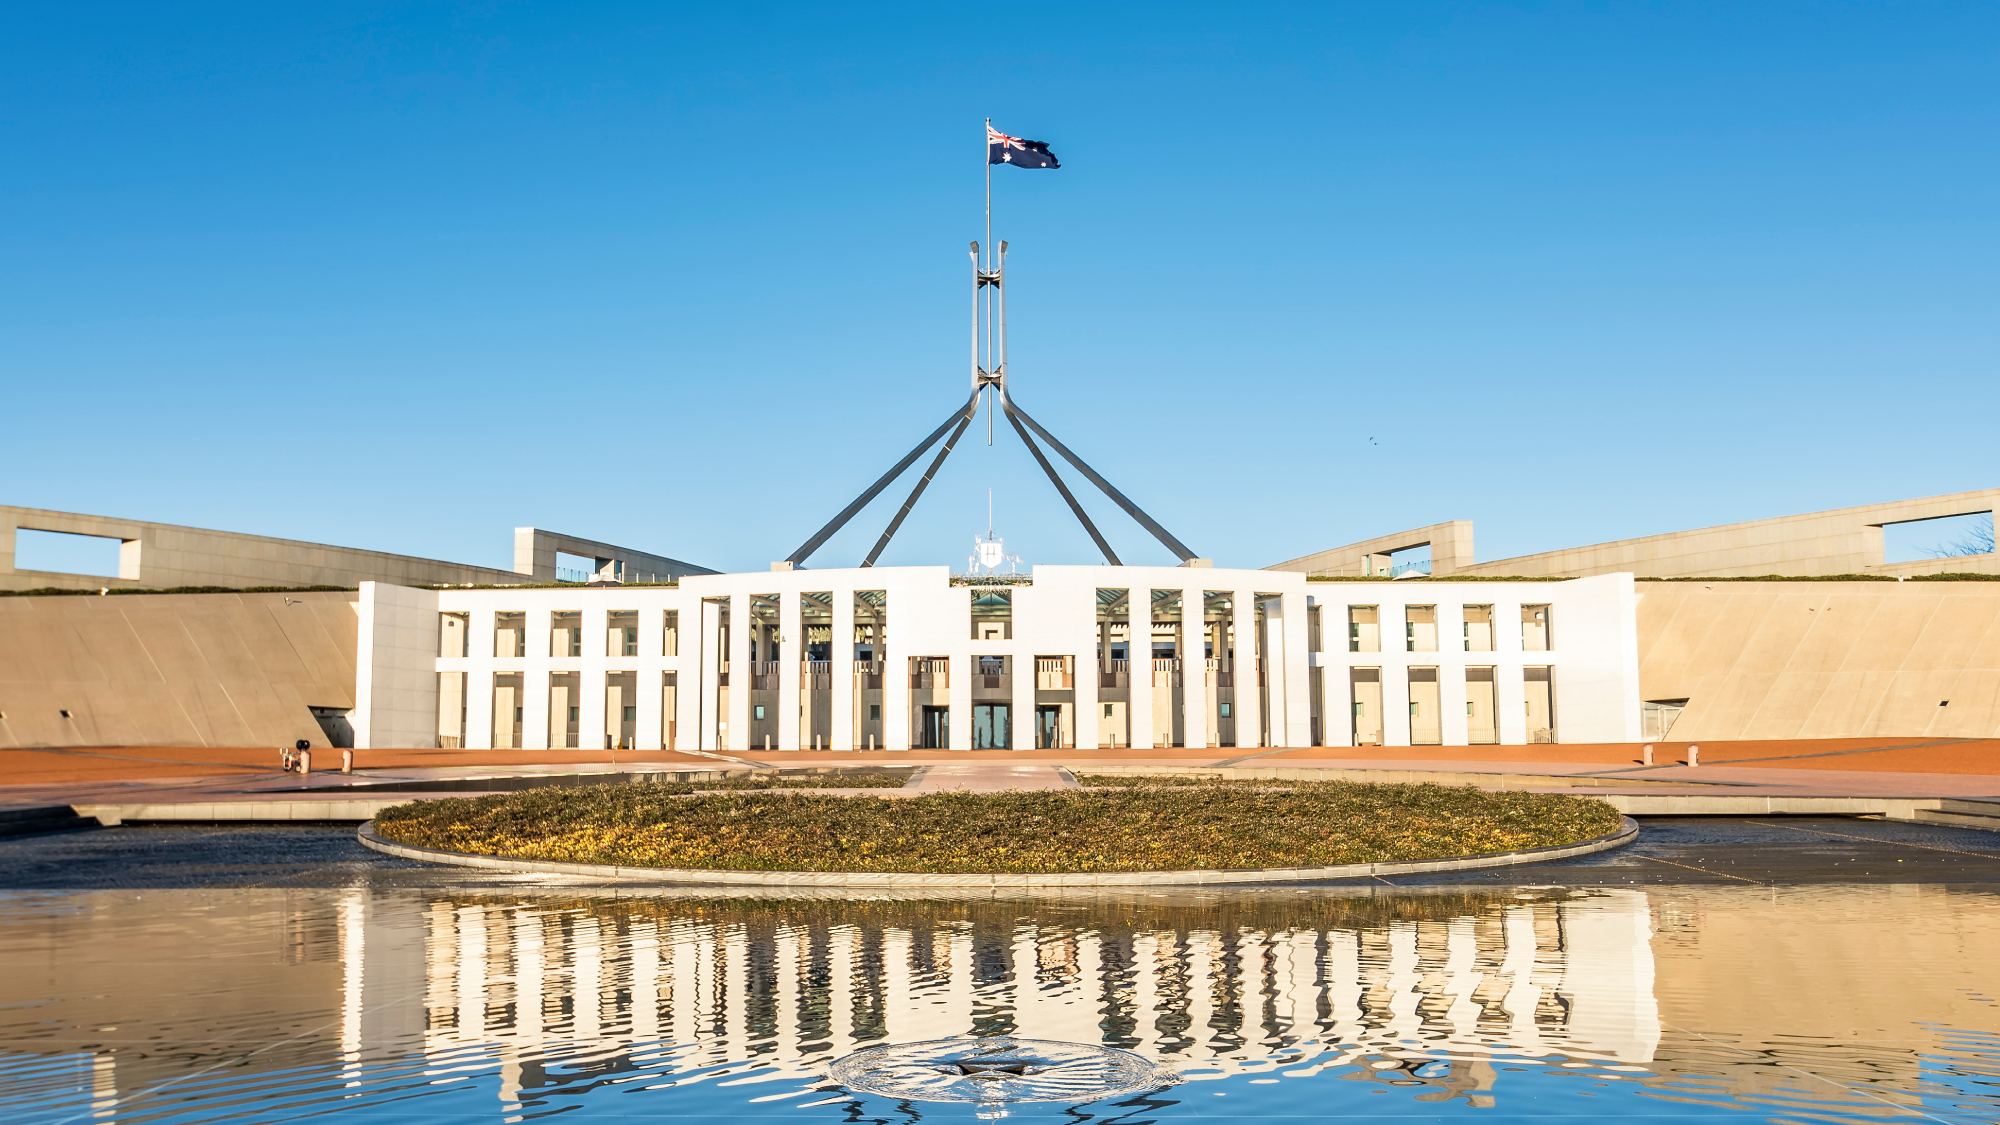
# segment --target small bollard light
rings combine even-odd
[[[309,748],[298,752],[298,767],[297,771],[301,776],[309,775],[311,771],[311,752]]]
[[[1649,766],[1654,765],[1654,754],[1655,748],[1653,744],[1646,744],[1642,747],[1641,758],[1641,764]]]
[[[354,759],[354,751],[350,748],[342,750],[341,756],[342,760],[340,773],[349,774],[353,773]]]
[[[1695,767],[1699,765],[1699,759],[1700,749],[1699,745],[1690,745],[1687,752],[1687,757],[1686,764],[1691,767]]]

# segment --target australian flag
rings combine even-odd
[[[987,130],[989,164],[1005,164],[1031,169],[1057,169],[1061,164],[1050,151],[1047,143],[1010,136],[993,129],[989,122]]]

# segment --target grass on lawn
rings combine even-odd
[[[374,822],[380,836],[410,845],[523,859],[716,870],[965,873],[1123,872],[1284,867],[1431,859],[1574,844],[1617,830],[1621,816],[1601,800],[1561,795],[1489,792],[1467,787],[1333,782],[1258,783],[1212,782],[1205,785],[1138,784],[1060,792],[942,793],[900,798],[716,790],[677,796],[672,786],[621,785],[538,789],[486,797],[421,801],[385,809]]]

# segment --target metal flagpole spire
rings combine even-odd
[[[970,326],[970,389],[964,404],[778,566],[787,569],[803,565],[808,558],[934,446],[937,452],[860,566],[872,567],[936,476],[983,404],[987,411],[987,443],[992,444],[994,413],[1004,412],[1010,425],[1110,565],[1123,564],[1039,444],[1045,444],[1186,565],[1206,565],[1194,552],[1018,406],[1007,386],[1004,272],[1007,244],[993,241],[991,171],[997,144],[1002,161],[1024,168],[1060,168],[1046,144],[994,132],[988,118],[984,175],[984,244],[973,242],[968,250],[974,272]],[[989,535],[992,521],[992,497],[989,489]]]
[[[993,257],[991,169],[991,138],[992,130],[990,118],[986,118],[982,150],[982,161],[985,191],[984,224],[985,241],[983,245],[984,271],[990,273],[993,268]],[[992,316],[992,296],[990,290],[986,295],[986,315],[987,337],[986,357],[989,368],[993,365]],[[987,423],[986,444],[991,447],[993,434],[993,413],[990,387],[983,392]]]

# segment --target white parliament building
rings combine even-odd
[[[1195,567],[1037,566],[1027,576],[956,577],[944,566],[775,571],[682,577],[676,586],[424,589],[369,582],[359,592],[356,746],[709,750],[816,749],[843,750],[1455,745],[1635,741],[1641,736],[1633,579],[1624,573],[1553,582],[1323,582],[1293,572]]]
[[[359,588],[354,745],[718,751],[1459,745],[1632,741],[1641,733],[1632,575],[1543,582],[1321,582],[1295,571],[1214,569],[1022,409],[1007,387],[1004,241],[986,252],[972,244],[970,394],[934,431],[770,572],[682,575],[674,585],[424,588],[369,582]],[[1034,566],[1027,574],[1004,573],[997,540],[984,539],[965,576],[941,566],[873,566],[983,404],[1014,431],[1105,558],[1105,565]],[[809,557],[928,453],[934,456],[868,556],[853,569],[806,569]],[[1180,560],[1180,566],[1124,566],[1055,466],[1059,458]]]

